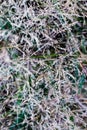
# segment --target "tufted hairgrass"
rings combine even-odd
[[[87,36],[87,4],[86,0],[9,0],[5,1],[0,1],[0,129],[3,130],[86,130],[87,128],[87,80]]]

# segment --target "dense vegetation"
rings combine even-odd
[[[0,0],[0,130],[87,130],[87,1],[85,0]]]

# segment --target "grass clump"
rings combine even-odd
[[[87,130],[87,82],[87,36],[87,2],[80,0],[42,0],[9,0],[0,2],[0,129],[3,130]]]

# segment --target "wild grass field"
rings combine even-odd
[[[87,0],[0,0],[0,130],[87,130]]]

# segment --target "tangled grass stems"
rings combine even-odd
[[[6,1],[0,1],[0,129],[3,130],[87,130],[87,87],[87,38],[87,4],[86,0],[50,0],[8,0]]]

